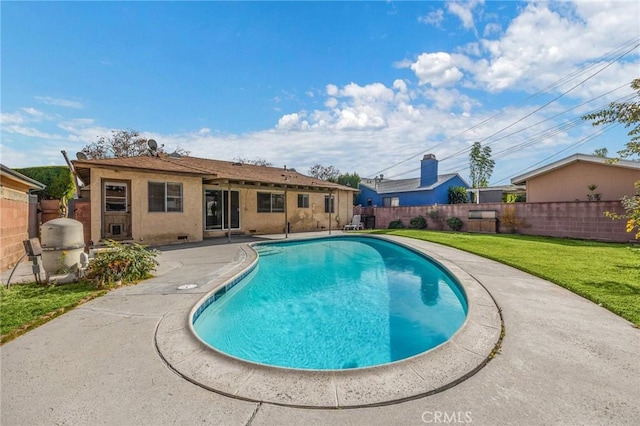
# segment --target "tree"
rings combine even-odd
[[[323,180],[335,182],[340,174],[339,170],[332,166],[323,166],[319,164],[316,164],[309,169],[309,175],[315,178]]]
[[[637,157],[640,161],[640,102],[636,99],[640,99],[640,78],[633,80],[631,84],[632,89],[636,91],[635,101],[621,102],[611,102],[608,107],[595,113],[583,116],[582,119],[592,121],[592,125],[596,126],[618,122],[624,124],[626,128],[632,127],[628,134],[632,138],[627,143],[625,148],[617,153],[620,158],[632,158]],[[635,239],[640,239],[640,181],[635,182],[636,194],[622,197],[621,202],[625,211],[624,215],[607,212],[605,214],[613,219],[626,219],[626,230],[630,233],[635,231]],[[612,161],[617,161],[617,158]]]
[[[637,156],[640,160],[640,101],[636,100],[640,98],[640,78],[632,80],[631,88],[636,91],[635,101],[621,102],[611,102],[608,107],[595,113],[586,115],[581,118],[584,120],[591,120],[593,126],[598,126],[617,122],[625,125],[626,128],[632,127],[628,134],[631,138],[627,144],[625,149],[618,151],[618,155],[622,158],[627,158]]]
[[[251,160],[247,158],[237,157],[236,156],[233,160],[239,163],[253,165],[268,167],[274,166],[272,165],[274,164],[270,162],[265,159],[259,158],[258,158]]]
[[[469,202],[467,191],[466,187],[458,186],[450,186],[448,189],[448,200],[449,204],[460,204]]]
[[[342,185],[346,185],[351,187],[354,188],[358,188],[359,184],[361,180],[360,176],[356,173],[355,172],[352,174],[347,173],[345,174],[340,174],[337,178],[337,183]]]
[[[495,163],[495,161],[491,159],[491,148],[487,146],[482,147],[480,142],[474,142],[470,154],[470,175],[472,182],[472,188],[478,188],[487,187],[490,176],[491,177]]]
[[[145,155],[149,152],[148,139],[141,137],[138,131],[129,129],[130,130],[111,130],[111,136],[99,136],[98,141],[85,146],[81,151],[90,159],[98,159],[118,157],[132,157]],[[189,155],[189,152],[183,149],[178,146],[174,152],[181,155]],[[157,153],[166,153],[163,143],[157,147]]]
[[[606,158],[608,154],[608,149],[605,147],[594,150],[594,154],[595,156],[603,158]]]
[[[44,190],[37,192],[39,200],[59,200],[59,208],[62,216],[66,218],[68,211],[68,202],[73,196],[76,190],[73,176],[69,168],[65,166],[44,166],[40,167],[14,169],[24,175],[40,182],[46,186]]]

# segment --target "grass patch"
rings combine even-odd
[[[428,241],[456,248],[503,263],[557,284],[602,306],[639,326],[640,326],[640,248],[620,244],[558,238],[499,234],[475,234],[413,230],[376,230],[371,233],[395,235]]]
[[[87,301],[105,294],[108,290],[96,290],[93,283],[84,281],[82,282],[59,285],[40,285],[35,283],[15,284],[8,289],[4,286],[0,288],[0,344],[7,342],[32,329],[64,313]]]

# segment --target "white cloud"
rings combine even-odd
[[[296,113],[291,113],[293,114],[288,114],[281,117],[278,122],[275,128],[282,129],[290,129],[298,127],[300,120],[300,116]]]
[[[62,138],[58,135],[44,132],[36,128],[24,126],[14,125],[10,125],[8,126],[3,126],[3,132],[14,134],[41,139],[54,140],[58,140]]]
[[[23,114],[22,114],[18,112],[13,112],[15,113],[1,113],[0,116],[0,124],[4,125],[15,124],[21,124],[26,122],[26,119]]]
[[[500,34],[502,32],[502,28],[499,24],[495,23],[490,23],[485,26],[483,33],[483,37],[488,37],[494,35]]]
[[[428,84],[434,87],[443,87],[450,86],[462,79],[463,73],[457,67],[451,55],[445,52],[439,52],[435,53],[424,53],[419,56],[414,64],[411,65],[411,68],[415,73],[418,78],[421,85]]]
[[[472,0],[468,1],[460,2],[452,1],[448,2],[446,6],[449,13],[450,13],[458,17],[461,21],[465,29],[471,29],[475,30],[475,22],[473,14],[474,9],[479,5],[484,4],[484,0]]]
[[[64,107],[78,109],[84,108],[84,106],[81,102],[77,101],[60,98],[56,98],[48,96],[36,96],[35,99],[42,103],[49,105]]]
[[[562,4],[562,8],[553,11],[547,3],[530,3],[510,24],[500,39],[495,40],[481,39],[481,47],[488,57],[477,62],[473,70],[475,80],[490,91],[495,92],[514,87],[524,87],[531,91],[539,90],[582,67],[587,61],[591,61],[617,48],[634,36],[640,36],[640,28],[638,24],[640,9],[637,3],[625,2],[588,2],[582,2]]]
[[[442,9],[438,9],[431,12],[425,16],[418,17],[418,22],[429,25],[440,27],[444,19],[444,13]]]

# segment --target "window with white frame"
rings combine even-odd
[[[183,212],[183,197],[182,184],[180,183],[166,182],[148,182],[148,212]]]
[[[383,200],[383,206],[386,207],[398,207],[399,205],[399,197],[384,197]]]

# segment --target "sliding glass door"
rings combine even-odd
[[[229,191],[213,190],[205,190],[205,230],[226,230],[228,223],[227,216],[229,212]],[[240,229],[240,216],[239,195],[239,191],[231,191],[231,229]]]

